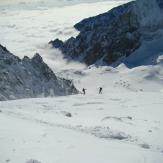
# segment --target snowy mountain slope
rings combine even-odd
[[[98,162],[108,163],[108,161],[115,163],[154,163],[163,161],[163,143],[162,139],[163,135],[162,106],[163,94],[160,92],[162,85],[148,79],[148,81],[141,79],[140,84],[138,81],[138,75],[146,74],[146,72],[150,70],[146,67],[141,67],[130,70],[122,66],[115,69],[107,67],[100,68],[92,68],[82,71],[82,75],[76,73],[76,83],[79,88],[86,87],[86,95],[80,95],[64,97],[21,100],[5,102],[0,102],[0,129],[1,133],[0,146],[4,147],[0,158],[2,163],[9,159],[12,163],[21,162],[25,163],[31,159],[37,160],[42,163],[63,162],[61,163],[74,162]],[[103,85],[103,95],[98,95],[98,87]],[[159,91],[153,89],[147,90],[151,85]],[[22,129],[22,132],[16,132]]]
[[[162,119],[163,81],[163,68],[161,58],[159,64],[155,65],[139,66],[135,68],[128,69],[123,63],[116,68],[105,66],[96,68],[94,65],[80,70],[65,70],[62,72],[58,72],[58,75],[68,78],[73,78],[73,81],[78,89],[86,88],[86,96],[82,94],[64,97],[30,99],[0,102],[0,132],[1,130],[0,146],[2,150],[0,161],[3,163],[9,160],[14,163],[21,162],[25,163],[32,159],[43,163],[62,162],[60,163],[75,162],[89,162],[104,163],[110,161],[114,163],[153,163],[163,161],[163,143],[162,139],[163,123]],[[103,88],[103,94],[99,95],[97,89],[102,86]],[[18,132],[20,129],[22,132]]]
[[[129,162],[131,163],[135,163],[139,162],[142,163],[146,162],[150,163],[162,161],[162,154],[157,152],[145,149],[129,144],[122,143],[115,141],[108,140],[102,139],[98,139],[90,135],[77,132],[70,130],[54,127],[42,124],[1,115],[1,122],[6,123],[7,128],[10,129],[10,134],[3,126],[1,129],[4,131],[2,136],[3,140],[1,144],[3,147],[3,151],[5,151],[5,154],[1,155],[1,162],[3,163],[7,161],[29,163],[28,161],[35,162],[31,160],[37,160],[42,163],[48,163],[57,162],[61,163],[90,162],[98,163],[100,162],[107,163],[108,160],[114,163],[118,163],[120,162],[125,163]],[[10,137],[6,137],[5,133],[10,135]],[[13,132],[13,129],[16,125],[16,128]],[[20,130],[23,132],[14,132]],[[8,147],[8,142],[10,144]]]
[[[0,45],[0,96],[0,100],[9,100],[23,98],[35,97],[42,96],[42,97],[58,95],[68,95],[78,93],[72,82],[67,80],[56,77],[52,70],[44,63],[40,55],[39,54],[35,54],[35,56],[31,59],[25,56],[22,60],[12,54],[4,47]]]

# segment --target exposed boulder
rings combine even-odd
[[[26,56],[22,59],[22,60],[15,56],[11,53],[4,47],[0,44],[0,100],[8,100],[26,98],[42,97],[52,96],[69,95],[78,93],[77,89],[76,89],[71,81],[57,77],[53,72],[48,66],[49,65],[45,64],[42,58],[38,53],[34,55],[35,56],[31,59]]]

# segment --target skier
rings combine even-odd
[[[102,90],[103,90],[101,86],[99,89],[99,94],[102,94]]]
[[[85,96],[86,93],[86,89],[84,88],[83,87],[82,91]]]

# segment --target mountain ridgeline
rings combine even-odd
[[[58,39],[49,42],[52,46],[52,47],[60,49],[66,58],[76,60],[80,62],[86,63],[87,65],[96,64],[103,64],[112,65],[119,60],[123,58],[127,58],[129,56],[141,46],[143,39],[144,41],[147,37],[148,30],[150,34],[160,28],[163,29],[163,22],[161,18],[162,16],[163,0],[138,0],[136,1],[130,2],[126,4],[116,7],[105,13],[97,16],[85,19],[78,23],[73,26],[80,32],[76,38],[72,37],[64,42]],[[153,17],[150,15],[156,15]],[[151,20],[155,18],[155,21]],[[144,35],[144,31],[146,32]]]
[[[71,81],[60,78],[56,76],[53,72],[48,66],[48,65],[44,63],[40,55],[39,54],[35,54],[33,58],[31,59],[26,56],[22,59],[19,58],[15,56],[11,53],[4,47],[0,44],[0,101],[5,100],[9,100],[25,98],[43,97],[52,96],[61,96],[66,95],[77,94],[78,90],[76,89]]]

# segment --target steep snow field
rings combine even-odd
[[[87,88],[85,96],[81,94],[72,96],[52,98],[32,99],[0,102],[0,152],[0,162],[25,163],[31,160],[37,160],[43,163],[72,163],[81,162],[106,163],[110,162],[115,163],[158,163],[163,162],[163,122],[162,118],[163,110],[163,94],[161,91],[162,83],[154,81],[155,75],[152,80],[146,79],[145,75],[152,73],[153,69],[156,69],[160,66],[154,66],[151,70],[144,66],[130,70],[123,65],[117,68],[105,67],[98,69],[94,67],[80,71],[73,71],[63,72],[64,75],[73,77],[75,84],[79,89],[83,87]],[[103,86],[103,94],[99,96],[98,91],[99,86]],[[144,79],[138,77],[144,75]]]

